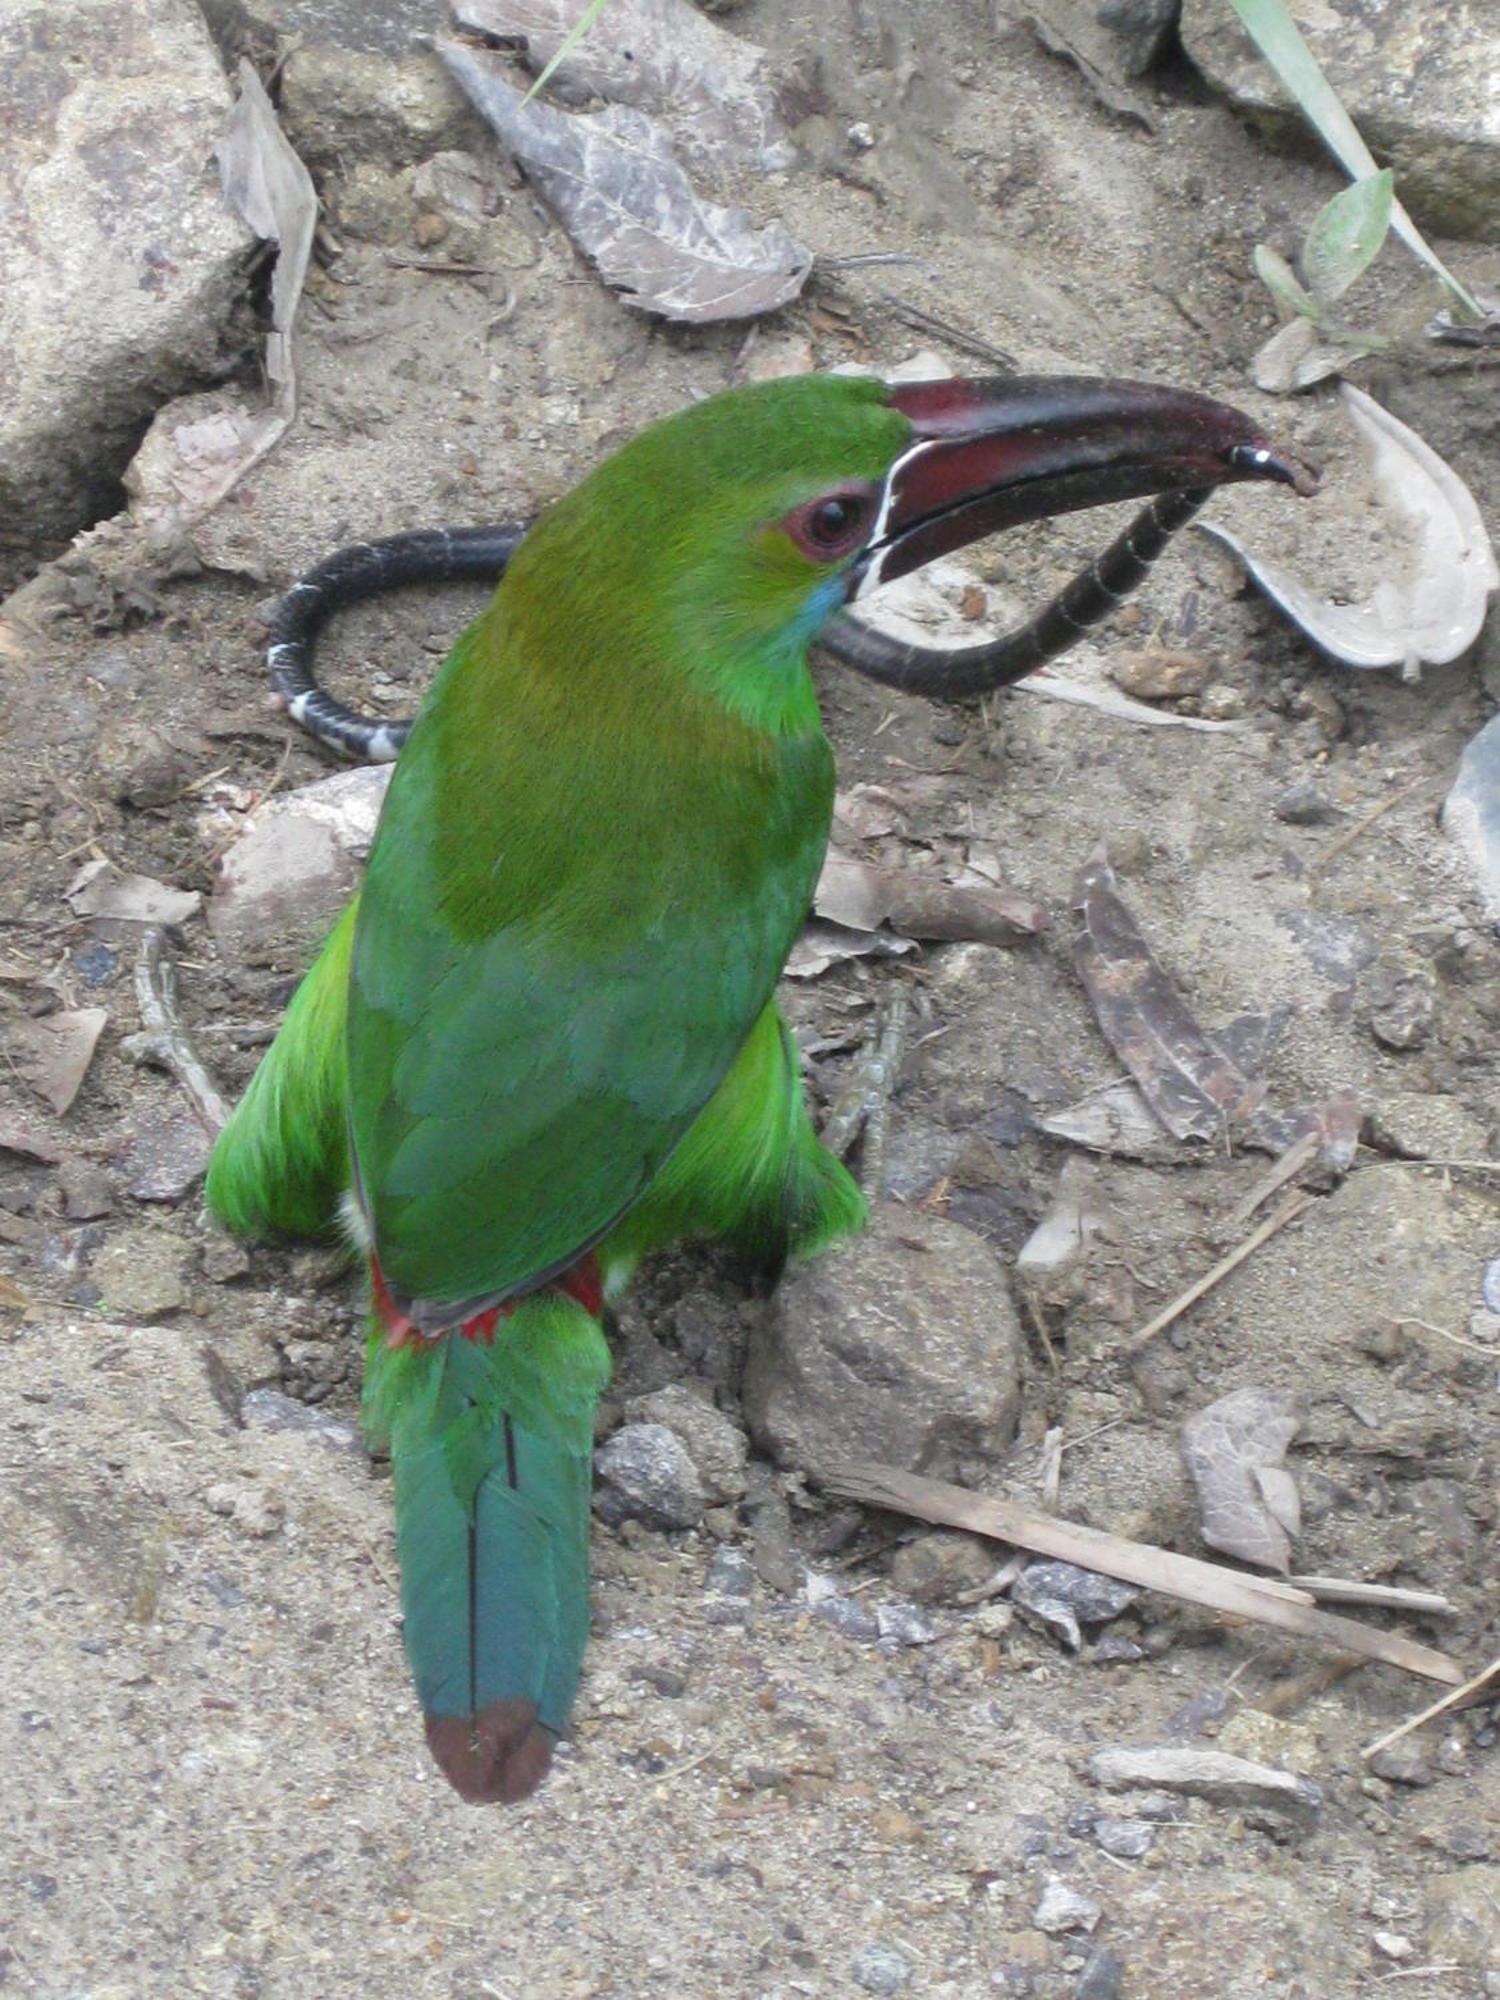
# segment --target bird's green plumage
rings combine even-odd
[[[342,919],[216,1151],[207,1192],[214,1211],[240,1231],[324,1231],[351,1174],[367,1243],[402,1310],[442,1337],[391,1349],[375,1316],[365,1383],[367,1423],[393,1447],[408,1652],[428,1719],[476,1715],[492,1700],[529,1704],[549,1730],[563,1727],[583,1651],[591,1418],[608,1366],[599,1326],[576,1300],[544,1286],[596,1246],[606,1285],[619,1287],[642,1254],[684,1236],[725,1237],[772,1265],[859,1224],[859,1192],[814,1136],[802,1099],[795,1047],[770,998],[817,879],[830,823],[834,771],[805,662],[807,640],[838,599],[836,578],[793,546],[780,517],[842,481],[880,481],[910,433],[878,383],[806,377],[712,399],[644,432],[547,513],[518,550],[492,604],[445,661],[395,769],[359,901]],[[493,1345],[443,1331],[499,1301]]]

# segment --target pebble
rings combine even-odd
[[[872,1941],[861,1948],[852,1961],[851,1973],[855,1983],[868,1992],[880,1995],[892,1995],[900,1991],[909,1981],[913,1969],[910,1961],[892,1946]]]
[[[919,1604],[938,1604],[948,1602],[964,1592],[984,1586],[997,1568],[993,1546],[960,1532],[940,1530],[920,1535],[897,1550],[891,1565],[891,1582],[901,1595]]]
[[[1117,1859],[1139,1859],[1151,1850],[1156,1840],[1156,1829],[1145,1819],[1101,1817],[1094,1821],[1092,1829],[1094,1839],[1103,1851]]]
[[[680,1438],[662,1424],[631,1423],[618,1430],[596,1455],[596,1467],[601,1483],[594,1502],[600,1517],[612,1527],[633,1519],[650,1528],[667,1531],[696,1527],[704,1512],[704,1492],[699,1473]]]
[[[742,1550],[732,1547],[720,1547],[715,1552],[708,1566],[705,1581],[705,1589],[717,1595],[748,1599],[753,1595],[754,1573],[751,1563]]]
[[[211,1512],[230,1521],[246,1533],[258,1539],[265,1539],[277,1533],[284,1521],[284,1506],[277,1496],[256,1485],[246,1482],[222,1481],[208,1488],[202,1498]]]
[[[149,1230],[133,1230],[110,1237],[94,1259],[91,1271],[106,1311],[121,1319],[143,1321],[156,1320],[183,1307],[187,1299],[176,1267],[182,1250],[175,1238]]]
[[[200,1263],[205,1276],[214,1283],[225,1283],[248,1274],[250,1268],[250,1259],[247,1249],[239,1239],[221,1230],[213,1229],[206,1235],[200,1254]]]
[[[1374,1037],[1383,1047],[1402,1052],[1423,1047],[1432,1033],[1436,1012],[1436,979],[1427,963],[1383,957],[1369,970],[1364,982],[1364,997],[1369,1010],[1369,1026]]]
[[[1414,1955],[1415,1947],[1411,1940],[1402,1934],[1385,1931],[1377,1931],[1372,1934],[1372,1946],[1379,1955],[1391,1961],[1399,1962],[1409,1959]]]
[[[875,1210],[870,1228],[848,1245],[797,1269],[782,1285],[770,1310],[753,1330],[744,1380],[744,1407],[753,1433],[779,1462],[817,1473],[852,1458],[874,1458],[895,1467],[949,1477],[975,1462],[994,1462],[1012,1443],[1019,1407],[1020,1329],[1004,1269],[994,1250],[975,1233],[943,1217],[885,1203]]]
[[[1034,1927],[1051,1935],[1079,1932],[1091,1933],[1102,1917],[1102,1907],[1097,1901],[1070,1887],[1060,1877],[1050,1876],[1031,1918]]]
[[[1421,1745],[1411,1738],[1406,1738],[1377,1752],[1368,1759],[1368,1767],[1371,1773],[1387,1781],[1411,1787],[1426,1787],[1435,1780],[1433,1767]]]
[[[246,1429],[277,1433],[298,1432],[317,1436],[335,1448],[357,1456],[363,1454],[359,1436],[352,1426],[272,1388],[257,1388],[247,1393],[240,1403],[240,1417]]]
[[[1210,666],[1200,655],[1190,652],[1152,647],[1113,655],[1109,667],[1110,676],[1125,694],[1142,701],[1164,701],[1202,694],[1208,683]]]
[[[846,1637],[860,1642],[869,1643],[879,1639],[880,1631],[876,1616],[861,1600],[842,1594],[832,1579],[814,1571],[807,1578],[806,1590],[807,1602],[816,1616]]]
[[[1120,1955],[1102,1945],[1090,1957],[1080,1974],[1073,1992],[1073,2000],[1118,2000],[1123,1990],[1125,1964]]]
[[[890,1600],[878,1606],[875,1615],[879,1639],[892,1648],[921,1646],[933,1643],[939,1635],[936,1627],[921,1609],[909,1602]]]
[[[1293,783],[1273,801],[1272,811],[1279,820],[1292,825],[1315,825],[1327,823],[1339,817],[1339,809],[1313,780],[1304,778]]]
[[[678,1437],[697,1470],[706,1502],[712,1505],[738,1501],[746,1490],[747,1439],[729,1418],[710,1403],[680,1384],[674,1384],[628,1403],[626,1415],[633,1422],[664,1426]]]
[[[1271,1812],[1307,1822],[1317,1817],[1322,1807],[1322,1791],[1310,1779],[1213,1750],[1168,1746],[1102,1749],[1090,1758],[1088,1768],[1095,1781],[1108,1790],[1150,1787],[1200,1797],[1237,1812]]]
[[[58,1171],[57,1182],[63,1201],[64,1214],[70,1219],[80,1221],[94,1220],[109,1215],[114,1205],[113,1191],[108,1174],[94,1162],[78,1157],[70,1157],[63,1162]]]
[[[1017,1607],[1059,1635],[1073,1652],[1082,1646],[1081,1626],[1107,1623],[1132,1606],[1141,1594],[1138,1588],[1062,1561],[1031,1562],[1012,1587],[1011,1600]]]
[[[181,1200],[203,1176],[213,1144],[199,1119],[192,1112],[184,1110],[144,1118],[131,1135],[122,1163],[131,1197],[140,1201],[172,1203]]]

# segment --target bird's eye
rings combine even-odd
[[[828,563],[853,552],[867,536],[874,514],[876,496],[873,487],[854,486],[823,495],[791,511],[780,524],[802,554],[816,563]]]
[[[842,539],[857,511],[853,503],[841,496],[822,501],[815,509],[808,524],[812,539],[827,546],[837,545]]]

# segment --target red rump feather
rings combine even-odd
[[[444,1337],[442,1333],[428,1336],[398,1305],[376,1258],[373,1254],[369,1258],[373,1304],[385,1330],[386,1344],[393,1348]],[[603,1310],[603,1279],[596,1254],[589,1252],[548,1286],[575,1299],[592,1318],[599,1319]],[[492,1345],[499,1321],[510,1316],[521,1300],[512,1299],[483,1310],[457,1326],[459,1337]]]

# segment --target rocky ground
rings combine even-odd
[[[597,1626],[573,1741],[540,1798],[508,1814],[460,1808],[426,1762],[400,1651],[387,1483],[357,1441],[358,1290],[324,1255],[230,1244],[200,1214],[201,1132],[176,1081],[133,1059],[141,915],[165,921],[187,1031],[226,1095],[243,1086],[306,954],[307,880],[343,863],[317,845],[272,925],[238,918],[221,864],[256,804],[327,776],[329,765],[265,703],[264,607],[303,567],[352,536],[530,514],[645,419],[757,373],[854,361],[889,369],[921,347],[973,372],[976,336],[1025,366],[1172,379],[1240,401],[1334,475],[1353,479],[1332,401],[1258,398],[1245,371],[1274,318],[1249,266],[1258,240],[1292,253],[1335,177],[1310,157],[1271,150],[1178,58],[1127,87],[1136,114],[1113,111],[1007,7],[749,0],[732,18],[784,78],[799,164],[715,189],[788,226],[826,260],[801,299],[756,327],[664,328],[606,291],[411,34],[427,8],[220,0],[201,18],[177,0],[126,48],[109,174],[128,192],[162,96],[146,57],[192,77],[204,145],[163,165],[155,282],[183,311],[154,361],[130,327],[100,360],[98,441],[64,398],[89,357],[38,376],[52,283],[83,285],[121,236],[79,239],[67,160],[101,158],[91,125],[39,114],[102,32],[90,7],[16,10],[15,108],[73,261],[12,252],[1,320],[24,385],[0,461],[4,733],[0,737],[0,1361],[5,1979],[20,1994],[293,1996],[976,1995],[1334,2000],[1392,1989],[1462,1999],[1500,1992],[1500,1801],[1493,1710],[1475,1706],[1366,1761],[1360,1752],[1438,1691],[1387,1666],[1336,1675],[1309,1645],[1151,1596],[1093,1605],[1071,1647],[1039,1577],[986,1596],[1004,1549],[832,1502],[817,1476],[849,1449],[1036,1500],[1058,1429],[1062,1515],[1189,1554],[1205,1552],[1179,1443],[1184,1420],[1233,1389],[1299,1397],[1297,1569],[1441,1592],[1452,1614],[1398,1620],[1474,1672],[1494,1656],[1500,1321],[1496,1076],[1495,935],[1436,815],[1463,746],[1494,708],[1496,645],[1412,684],[1323,662],[1192,535],[1094,655],[1127,688],[1237,731],[1148,728],[1028,693],[961,710],[887,695],[828,665],[820,679],[845,789],[839,841],[866,861],[1004,880],[1052,913],[1048,930],[1011,950],[968,941],[848,958],[786,984],[819,1105],[833,1104],[896,994],[909,1011],[871,1238],[762,1303],[708,1256],[649,1272],[620,1320],[595,1545]],[[1353,1092],[1365,1122],[1351,1169],[1148,1347],[1130,1337],[1251,1227],[1237,1212],[1270,1163],[1235,1146],[1081,1152],[1038,1127],[1120,1073],[1072,965],[1072,882],[1102,839],[1145,937],[1205,1025],[1275,1016],[1270,1097],[1289,1111]],[[213,212],[207,150],[230,97],[218,66],[256,59],[317,182],[326,220],[296,329],[300,411],[289,436],[184,540],[121,561],[108,532],[48,565],[74,529],[117,507],[124,455],[158,402],[226,375],[254,399],[260,290],[246,235]],[[1358,374],[1500,513],[1494,356],[1406,341]],[[329,680],[386,714],[406,711],[472,603],[458,591],[386,600],[343,621],[326,649]],[[1354,591],[1359,535],[1271,494],[1217,503]],[[1039,599],[1099,535],[1075,525],[1002,544],[985,572]],[[1016,1262],[1070,1160],[1089,1222],[1083,1251],[1027,1279]],[[1409,332],[1433,301],[1390,249],[1364,315]],[[1500,252],[1480,238],[1444,246],[1473,282],[1500,291]],[[48,473],[29,495],[4,480],[39,453]]]

